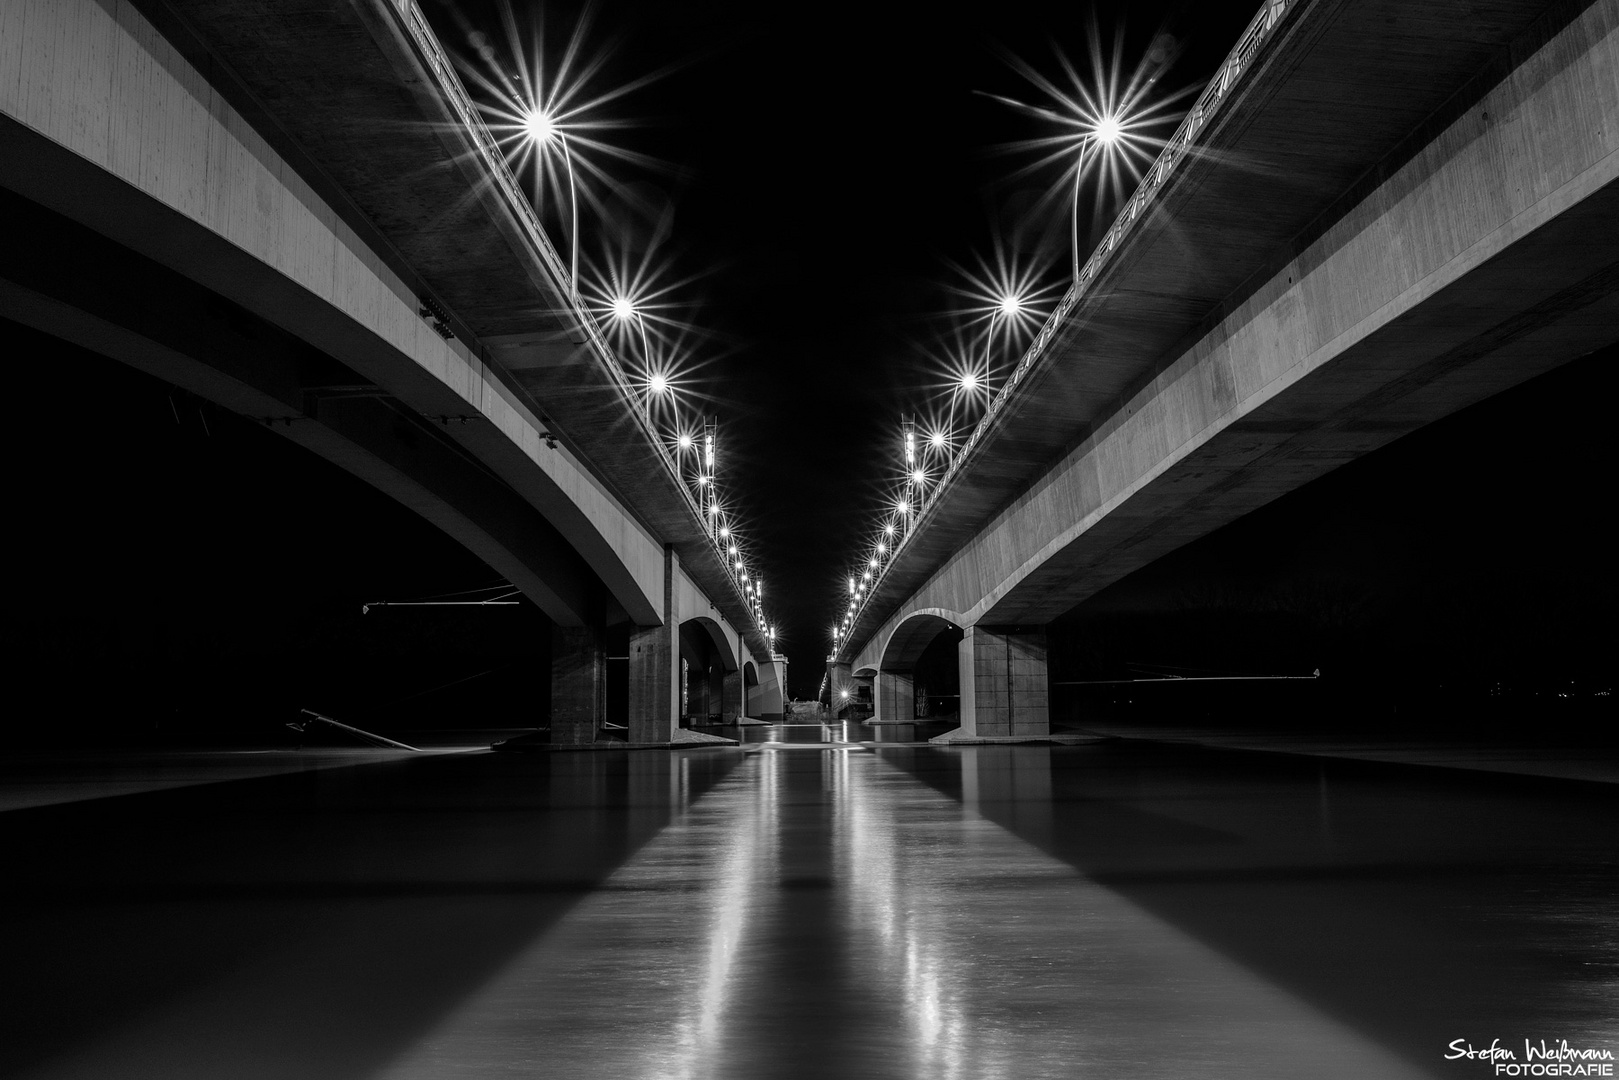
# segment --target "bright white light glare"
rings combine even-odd
[[[878,542],[876,549],[879,555],[887,553],[887,545],[883,542]],[[876,560],[873,560],[874,566]]]
[[[910,508],[908,502],[901,500],[903,501],[898,502],[896,508],[900,514],[904,514],[908,513]]]
[[[712,470],[715,462],[715,453],[714,438],[711,436],[705,436],[706,449],[705,450],[707,467]]]
[[[1122,124],[1117,115],[1106,114],[1099,119],[1093,128],[1093,137],[1099,142],[1105,145],[1111,145],[1117,141],[1122,134]]]
[[[865,582],[869,582],[871,578],[871,574],[869,571],[863,574],[862,579]]]
[[[869,566],[874,569],[878,566],[878,560],[875,556],[869,560]],[[869,573],[867,576],[869,577]]]
[[[722,539],[730,537],[730,529],[726,526],[720,526],[719,534]],[[734,545],[733,547],[733,553],[734,551]]]
[[[946,439],[945,434],[941,431],[934,431],[930,437],[930,445],[935,449],[942,449],[945,445]]]
[[[732,557],[736,557],[739,553],[739,549],[737,545],[733,544],[729,548],[729,553]]]
[[[1013,294],[1008,294],[1001,297],[997,303],[997,308],[1000,314],[1009,316],[1018,314],[1022,310],[1023,301],[1020,296]]]
[[[979,378],[977,374],[973,372],[968,372],[963,374],[960,380],[961,389],[968,391],[975,391],[979,386]]]
[[[913,482],[920,485],[926,482],[927,476],[923,470],[917,469],[912,472],[910,477]]]
[[[844,689],[840,691],[840,697],[846,699],[851,695],[848,689]]]
[[[693,440],[689,434],[682,433],[678,439],[678,444],[680,449],[685,450],[690,449],[693,444]]]
[[[741,571],[744,565],[742,561],[738,560],[735,565],[736,570]]]
[[[895,526],[892,524],[887,524],[884,529],[884,534],[889,537],[892,537],[895,533]]]
[[[699,475],[697,479],[699,486],[707,486],[710,482],[710,477],[706,475]]]
[[[669,388],[669,384],[667,376],[661,373],[654,373],[649,380],[649,387],[652,393],[660,395],[666,392]]]
[[[612,299],[611,308],[613,315],[620,320],[628,320],[636,315],[636,309],[634,304],[628,297],[619,296]]]
[[[543,144],[549,141],[558,131],[553,117],[544,110],[535,108],[529,111],[523,116],[522,124],[525,131],[536,143]]]

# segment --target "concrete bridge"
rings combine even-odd
[[[263,423],[415,509],[517,586],[553,621],[552,742],[594,741],[611,699],[626,703],[631,743],[666,744],[682,713],[780,715],[786,674],[650,417],[650,406],[571,289],[559,260],[411,0],[335,5],[291,19],[273,6],[205,0],[11,0],[0,7],[0,297],[0,315],[120,360]],[[63,370],[61,407],[71,415],[73,372]],[[607,659],[627,656],[627,679]]]
[[[1449,0],[1284,0],[1268,3],[1037,339],[859,607],[830,662],[833,696],[870,679],[880,719],[910,719],[916,659],[939,634],[959,630],[960,738],[1029,738],[1049,731],[1044,626],[1130,571],[1408,432],[1619,338],[1619,0],[1547,4],[1542,0],[1493,0],[1460,8]],[[1503,515],[1531,494],[1502,491]]]

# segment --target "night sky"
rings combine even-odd
[[[605,58],[587,93],[655,74],[643,87],[603,106],[610,142],[650,159],[639,164],[603,159],[589,195],[615,216],[605,225],[587,208],[582,233],[588,258],[650,249],[699,335],[688,337],[692,411],[718,417],[730,496],[765,579],[798,697],[814,693],[844,570],[869,533],[893,468],[898,417],[926,409],[943,378],[924,353],[950,327],[952,269],[1004,246],[1061,282],[1068,257],[1062,207],[1024,214],[1060,176],[1056,168],[1015,176],[1033,157],[996,150],[1041,130],[988,95],[1039,98],[1008,56],[1059,79],[1056,48],[1083,65],[1092,13],[1083,5],[989,4],[965,22],[937,6],[607,2],[593,6],[582,49]],[[532,608],[359,615],[359,603],[488,585],[496,576],[410,512],[272,434],[104,360],[12,326],[12,347],[29,356],[6,437],[25,573],[14,583],[9,658],[46,680],[92,671],[82,690],[114,683],[146,696],[169,694],[192,713],[254,706],[272,713],[319,698],[360,711],[473,676],[443,701],[492,712],[495,726],[537,719],[512,703],[537,686],[526,664],[545,655],[545,622]],[[1568,613],[1566,593],[1611,599],[1614,579],[1591,499],[1611,499],[1612,450],[1595,403],[1612,398],[1612,354],[1554,373],[1554,391],[1518,390],[1335,475],[1108,591],[1095,610],[1145,615],[1166,628],[1160,654],[1184,651],[1183,597],[1192,586],[1258,591],[1319,572],[1378,584],[1379,618],[1445,609],[1434,633],[1505,633],[1450,616],[1464,584],[1443,595],[1413,587],[1443,566],[1464,582],[1499,581],[1534,566],[1514,603],[1494,610],[1516,632],[1559,611],[1571,641],[1611,642],[1611,632],[1589,633],[1590,604]],[[1127,67],[1152,52],[1170,63],[1159,79],[1166,92],[1202,85],[1258,6],[1248,2],[1113,4],[1094,15],[1109,49],[1121,24]],[[472,55],[479,31],[502,40],[492,7],[426,3],[448,47]],[[576,7],[547,6],[546,52],[558,53],[580,18]],[[1236,550],[1279,552],[1268,577]],[[1584,430],[1555,405],[1570,396],[1588,413]],[[1262,654],[1245,658],[1262,667],[1310,658]]]

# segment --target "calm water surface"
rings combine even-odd
[[[1484,1077],[1495,1071],[1481,1060],[1444,1060],[1452,1040],[1521,1048],[1526,1037],[1619,1053],[1619,811],[1612,792],[1588,785],[1124,743],[1071,747],[870,746],[843,725],[753,733],[747,750],[429,756],[129,794],[0,812],[0,941],[6,972],[0,1021],[0,1076],[113,1078],[540,1077],[597,1078]]]

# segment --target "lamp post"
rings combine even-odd
[[[578,271],[578,207],[576,181],[571,161],[571,153],[566,136],[550,113],[543,108],[535,107],[524,116],[523,127],[540,152],[553,141],[560,145],[568,178],[570,198],[570,287],[573,300],[577,303],[579,298]]]
[[[1082,266],[1081,262],[1079,221],[1080,217],[1080,190],[1087,163],[1094,147],[1100,146],[1104,152],[1116,145],[1122,133],[1122,124],[1118,117],[1110,114],[1103,114],[1092,123],[1089,130],[1081,137],[1079,160],[1075,170],[1072,213],[1072,241],[1073,283],[1078,286]]]

